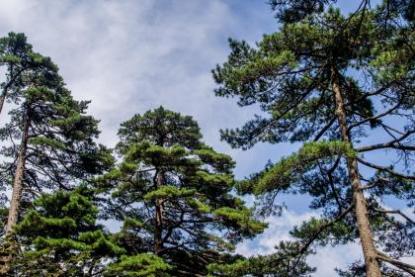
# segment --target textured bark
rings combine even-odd
[[[155,201],[155,222],[154,247],[154,251],[156,255],[160,255],[160,254],[163,249],[163,240],[162,236],[163,224],[163,204],[162,199],[157,198]],[[158,172],[156,176],[156,189],[160,188],[163,184],[164,180],[162,172]]]
[[[362,190],[358,168],[358,161],[354,158],[348,158],[347,161],[348,173],[352,184],[354,207],[355,205],[355,215],[364,257],[367,277],[381,277],[381,273],[379,263],[377,259],[377,252],[374,244],[372,231],[369,222],[367,207],[367,203]],[[339,76],[337,70],[333,68],[332,73],[332,87],[336,104],[336,116],[337,116],[341,133],[341,137],[343,141],[352,144],[349,134],[347,123],[343,97],[341,93],[341,89],[339,83]]]
[[[23,181],[25,166],[27,145],[29,134],[28,136],[30,122],[28,116],[25,121],[24,126],[21,143],[18,155],[17,164],[13,183],[12,198],[10,205],[8,218],[6,227],[5,228],[6,239],[2,246],[2,251],[0,258],[0,276],[9,276],[10,267],[14,254],[18,247],[14,238],[12,237],[14,228],[17,223],[18,216],[21,199],[23,188]]]
[[[25,123],[22,136],[22,140],[18,154],[17,165],[14,178],[13,185],[12,197],[9,212],[8,219],[5,231],[7,236],[11,234],[15,225],[16,225],[19,213],[19,209],[20,205],[23,188],[23,180],[25,167],[27,146],[29,134],[28,135],[30,122],[29,117],[26,117]]]

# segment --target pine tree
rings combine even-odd
[[[104,147],[95,144],[94,138],[98,136],[97,120],[90,116],[84,115],[89,102],[78,102],[73,99],[68,90],[64,86],[62,79],[58,74],[55,66],[55,70],[41,71],[36,71],[26,77],[26,81],[21,85],[22,103],[10,111],[11,119],[1,131],[1,139],[6,140],[13,138],[20,138],[21,142],[19,146],[14,145],[3,147],[2,154],[16,160],[14,167],[13,193],[6,232],[10,233],[17,220],[19,206],[24,186],[28,194],[48,189],[55,188],[70,189],[73,184],[73,178],[83,179],[100,173],[102,169],[111,164],[112,158]]]
[[[410,274],[414,273],[414,266],[402,262],[395,258],[412,252],[414,225],[412,220],[400,210],[388,210],[382,202],[382,197],[388,196],[414,203],[414,176],[404,174],[410,169],[409,164],[414,148],[410,141],[415,133],[413,103],[414,95],[406,79],[409,73],[405,70],[386,79],[382,77],[388,55],[385,45],[390,45],[391,36],[400,30],[394,30],[386,37],[384,31],[384,25],[379,22],[379,9],[370,10],[364,2],[356,12],[345,18],[338,9],[324,7],[332,1],[271,1],[282,24],[277,32],[264,36],[255,48],[244,41],[230,40],[231,53],[227,61],[212,72],[219,86],[216,90],[216,95],[224,97],[237,97],[239,106],[258,104],[265,115],[257,115],[241,128],[221,131],[222,138],[235,147],[247,149],[259,142],[277,143],[282,142],[305,142],[304,146],[297,153],[285,158],[240,184],[241,191],[252,192],[265,197],[264,207],[268,208],[278,193],[296,193],[307,194],[313,197],[311,208],[322,210],[321,218],[314,218],[293,230],[292,234],[303,243],[298,253],[303,254],[313,245],[341,244],[360,238],[367,277],[381,276],[381,265],[391,264]],[[365,159],[362,154],[385,149],[395,152],[390,156],[403,158],[386,166]],[[398,120],[400,126],[391,126],[391,120]],[[372,145],[364,146],[361,141],[376,142]],[[380,252],[381,247],[386,252],[393,254],[394,258]],[[396,219],[395,215],[402,216],[403,221]],[[390,141],[380,142],[382,136]]]
[[[16,105],[9,111],[10,119],[0,131],[0,138],[4,143],[1,152],[3,159],[2,182],[4,187],[12,182],[12,195],[5,232],[7,239],[13,241],[12,234],[15,226],[24,207],[30,205],[31,200],[39,193],[43,191],[57,188],[69,190],[76,186],[76,179],[88,182],[89,178],[101,173],[113,163],[113,159],[110,153],[105,147],[96,144],[95,139],[99,133],[97,126],[98,121],[92,117],[85,114],[88,105],[87,101],[75,101],[58,73],[58,68],[50,60],[37,54],[36,59],[49,66],[34,68],[24,74],[19,83],[14,85],[13,90],[17,100]],[[6,272],[11,258],[7,253],[3,262],[2,272]],[[16,144],[14,140],[20,140],[20,144]],[[5,252],[13,253],[10,249]],[[12,243],[12,248],[17,246]]]
[[[112,242],[101,226],[97,224],[98,210],[94,203],[93,195],[94,191],[83,185],[71,192],[61,190],[51,194],[43,194],[33,202],[33,208],[28,210],[20,223],[16,226],[16,231],[22,250],[20,254],[15,258],[12,266],[15,276],[102,276],[105,259],[121,254],[125,251]]]
[[[144,259],[141,255],[151,253],[161,258],[173,268],[168,272],[174,276],[201,276],[207,273],[206,267],[209,263],[218,262],[227,251],[232,249],[232,245],[244,237],[252,237],[263,230],[265,225],[253,219],[252,211],[245,206],[242,200],[234,196],[232,192],[234,184],[232,173],[234,163],[229,156],[217,152],[203,143],[198,125],[192,118],[159,107],[142,115],[136,115],[122,124],[119,132],[120,142],[116,148],[122,157],[122,163],[116,168],[108,173],[101,181],[112,195],[107,213],[124,222],[124,226],[117,236],[117,242],[128,251],[128,257],[124,257],[119,264],[129,263],[130,259]]]

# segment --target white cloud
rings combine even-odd
[[[26,33],[35,50],[51,57],[59,66],[63,77],[77,99],[91,99],[90,112],[101,120],[101,141],[110,146],[114,145],[117,139],[116,134],[119,124],[133,115],[161,105],[180,112],[194,116],[201,126],[206,141],[220,150],[232,154],[238,162],[237,172],[238,176],[245,176],[263,166],[268,158],[277,159],[281,154],[281,150],[269,156],[271,147],[262,145],[251,151],[232,150],[219,140],[219,128],[239,126],[251,117],[256,107],[240,109],[232,100],[220,99],[214,96],[213,90],[215,86],[210,71],[216,64],[224,60],[228,54],[227,37],[244,37],[251,41],[258,38],[276,24],[267,7],[262,2],[258,6],[241,8],[240,2],[219,0],[205,1],[166,1],[151,0],[95,1],[0,0],[0,36],[10,31]],[[284,154],[289,152],[292,147],[284,147]]]
[[[25,32],[37,51],[50,56],[60,66],[62,74],[76,97],[82,99],[91,99],[91,112],[102,120],[103,141],[113,145],[118,124],[135,113],[142,112],[162,104],[170,108],[196,116],[198,119],[207,121],[220,104],[212,94],[213,84],[209,71],[215,63],[223,59],[223,55],[226,50],[218,42],[218,35],[222,29],[231,24],[233,18],[227,5],[220,1],[190,1],[185,5],[176,5],[167,1],[163,8],[160,1],[87,1],[83,2],[63,1],[7,1],[0,11],[0,32],[4,34],[11,30]]]

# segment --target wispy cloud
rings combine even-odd
[[[50,55],[59,66],[69,87],[77,98],[92,100],[90,109],[93,114],[102,120],[103,142],[114,144],[116,130],[120,122],[134,114],[161,105],[197,117],[206,132],[207,139],[213,141],[210,137],[218,137],[218,125],[239,122],[244,117],[242,113],[235,113],[236,107],[231,103],[216,99],[213,94],[213,83],[209,70],[226,56],[226,34],[236,33],[231,29],[237,27],[237,19],[224,1],[190,1],[182,2],[160,1],[33,1],[13,0],[4,3],[0,12],[0,30],[3,35],[10,30],[27,33],[36,50],[46,55]]]

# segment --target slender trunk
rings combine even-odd
[[[3,248],[0,259],[0,275],[5,277],[9,273],[11,264],[15,251],[17,251],[17,247],[15,239],[12,236],[14,227],[17,223],[19,212],[19,208],[22,194],[23,186],[23,181],[25,166],[27,145],[28,141],[28,136],[30,121],[29,117],[25,118],[21,144],[19,150],[16,169],[13,183],[12,198],[10,205],[8,218],[6,227],[5,228],[6,240],[2,246]]]
[[[9,212],[8,219],[5,231],[7,236],[11,234],[15,225],[16,225],[19,213],[19,209],[23,188],[23,180],[25,167],[27,146],[29,134],[28,136],[30,121],[28,115],[25,120],[21,143],[18,155],[17,164],[13,184],[12,197]]]
[[[12,64],[10,67],[10,75],[13,76],[3,88],[3,91],[0,97],[0,113],[1,115],[2,111],[9,87],[14,83],[17,77],[21,74],[22,70],[18,73],[19,74],[14,75],[14,67]]]
[[[6,97],[7,95],[5,90],[0,97],[0,113],[1,115],[2,111]]]
[[[160,255],[160,254],[163,249],[163,241],[162,237],[163,223],[163,206],[162,199],[157,198],[155,201],[155,216],[156,222],[154,238],[155,243],[154,248],[155,253],[156,255]],[[156,178],[156,189],[160,188],[163,184],[164,180],[162,172],[158,172]]]
[[[374,244],[373,237],[369,221],[366,200],[363,193],[358,169],[358,164],[356,158],[348,158],[347,161],[348,172],[352,185],[353,195],[353,199],[355,207],[355,215],[364,257],[367,277],[381,277],[381,273],[379,263],[377,259],[377,252]],[[336,112],[341,132],[342,141],[352,144],[347,126],[346,115],[343,97],[341,93],[341,89],[339,83],[339,78],[337,70],[333,68],[332,73],[332,87],[334,94],[336,105]]]

